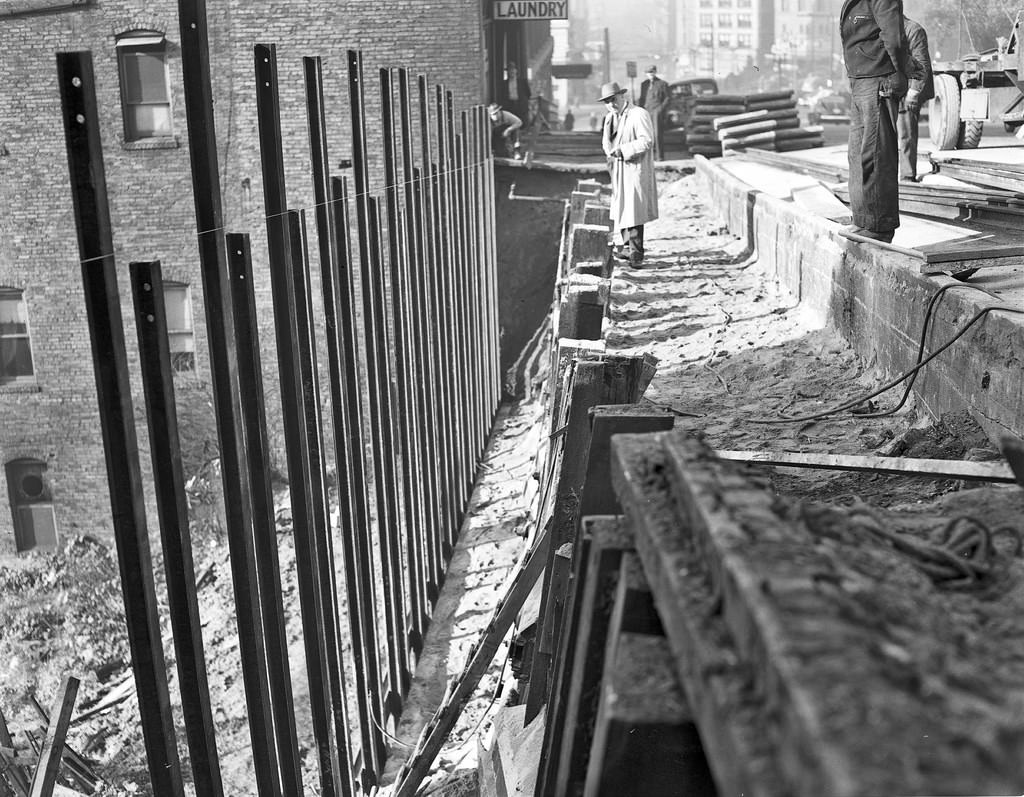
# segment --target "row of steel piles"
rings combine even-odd
[[[254,52],[271,281],[306,664],[322,794],[369,793],[379,781],[387,752],[385,729],[399,716],[500,397],[497,336],[493,184],[486,117],[481,106],[456,114],[451,92],[416,78],[419,135],[413,129],[412,82],[406,69],[380,70],[381,142],[366,136],[362,55],[348,52],[352,177],[329,177],[320,59],[304,59],[323,317],[315,315],[305,211],[286,208],[275,48],[258,44]],[[184,1],[179,5],[186,104],[215,412],[217,416],[227,531],[257,792],[262,795],[303,794],[279,569],[249,236],[224,231],[204,4]],[[175,739],[150,555],[90,56],[87,52],[58,54],[64,121],[129,637],[154,793],[183,795],[182,770]],[[176,418],[158,261],[131,265],[154,473],[187,740],[197,795],[223,795],[199,621]],[[328,395],[337,475],[338,525],[331,522],[321,400]],[[384,189],[371,194],[369,159],[384,154]],[[325,337],[328,379],[319,376],[317,332]],[[352,662],[342,660],[343,635],[351,634]]]

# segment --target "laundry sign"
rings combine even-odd
[[[495,20],[527,20],[568,19],[568,0],[495,0],[493,7]]]

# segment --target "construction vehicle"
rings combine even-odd
[[[938,149],[944,150],[976,148],[980,142],[985,122],[1001,122],[1008,132],[1024,133],[1024,73],[1024,49],[1020,45],[1020,28],[1024,14],[1024,9],[1018,11],[1009,37],[999,38],[995,49],[962,56],[956,61],[932,63],[936,92],[929,109],[929,127],[931,143]]]

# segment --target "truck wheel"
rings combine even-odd
[[[960,94],[958,80],[952,75],[943,73],[934,75],[935,96],[931,101],[928,120],[930,139],[933,145],[940,150],[956,150],[964,134],[964,125],[960,120]]]
[[[957,149],[973,149],[978,147],[982,136],[984,123],[982,121],[972,120],[961,123],[961,130],[959,139],[957,143]]]

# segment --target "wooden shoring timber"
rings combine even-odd
[[[535,545],[524,557],[510,583],[505,596],[495,607],[494,613],[481,638],[468,655],[467,662],[460,676],[450,684],[444,701],[429,723],[425,726],[415,749],[397,776],[393,797],[413,797],[447,738],[476,686],[514,622],[516,617],[540,576],[547,560],[551,537],[550,529],[546,529],[538,537]]]
[[[920,260],[920,274],[957,273],[976,270],[981,268],[1014,265],[1020,262],[1024,254],[1016,252],[1020,247],[1007,246],[1002,251],[1006,254],[1000,254],[998,249],[992,248],[988,250],[980,249],[971,250],[964,248],[954,250],[925,252],[919,249],[898,246],[869,238],[847,230],[840,230],[838,235],[858,243],[873,245]]]
[[[541,641],[546,635],[552,638],[551,651],[557,650],[557,635],[561,622],[560,612],[547,610],[553,599],[562,597],[551,592],[554,553],[561,545],[574,540],[579,517],[578,510],[586,473],[586,457],[591,435],[589,412],[593,406],[608,404],[632,404],[637,402],[653,376],[657,360],[649,355],[638,357],[606,356],[599,359],[578,360],[566,373],[566,387],[551,416],[565,420],[553,433],[548,462],[557,462],[559,467],[550,474],[553,479],[552,495],[553,541],[543,585],[540,605]],[[552,655],[539,642],[530,669],[530,683],[527,692],[527,724],[535,717],[546,700]]]
[[[984,462],[874,456],[789,452],[717,450],[716,454],[720,459],[746,463],[755,463],[774,466],[867,472],[946,479],[1013,484],[1015,479],[1011,469],[1004,462]]]
[[[692,538],[680,533],[680,519],[669,492],[668,461],[660,442],[666,433],[654,435],[618,435],[612,445],[612,478],[648,582],[673,655],[675,671],[699,727],[704,750],[720,794],[756,797],[790,797],[792,791],[783,779],[772,743],[774,714],[765,703],[764,696],[751,688],[750,669],[740,658],[719,610],[719,599],[701,572],[701,558]]]
[[[792,796],[825,794],[846,797],[868,794],[929,793],[1008,793],[1018,790],[1023,771],[1018,757],[1001,746],[966,756],[959,746],[964,735],[979,733],[1000,739],[1014,721],[982,706],[1003,703],[993,690],[972,692],[980,706],[968,709],[942,686],[964,671],[988,672],[985,654],[950,650],[951,658],[936,669],[929,668],[929,641],[949,625],[971,627],[963,615],[984,598],[957,592],[956,585],[934,583],[917,567],[918,557],[902,554],[846,509],[824,513],[813,505],[782,502],[769,491],[756,487],[697,440],[673,432],[659,436],[665,457],[669,497],[676,505],[675,536],[688,538],[701,557],[697,565],[717,599],[727,632],[778,723],[770,739]],[[920,690],[918,678],[937,678],[935,689]],[[1002,688],[1013,688],[1017,680],[1007,676]],[[1013,631],[996,631],[995,642]],[[895,760],[889,748],[903,751]],[[848,705],[852,713],[836,709]]]
[[[823,163],[816,163],[793,156],[787,156],[763,150],[751,150],[743,154],[744,159],[781,168],[788,171],[809,176],[831,184],[843,182],[847,179],[847,170]]]
[[[559,636],[560,648],[552,678],[537,787],[537,794],[574,794],[582,790],[597,709],[611,609],[623,552],[633,548],[632,534],[615,516],[589,517],[584,523],[574,549],[572,591],[565,600],[564,625]],[[553,607],[558,605],[557,585],[552,583]]]
[[[774,119],[766,119],[723,128],[717,128],[717,138],[721,141],[732,139],[741,139],[745,136],[772,131],[799,128],[801,124],[799,117],[795,113],[786,117]]]
[[[689,797],[717,797],[716,791],[691,711],[672,668],[672,655],[665,636],[620,633],[614,647],[609,644],[589,761],[583,793],[591,797],[618,797],[629,793],[651,797],[673,797],[682,793]]]
[[[609,230],[607,225],[578,223],[570,226],[570,246],[568,268],[572,268],[583,261],[597,260],[606,261],[612,256],[609,243]]]
[[[48,725],[29,793],[30,797],[52,797],[65,744],[66,737],[80,682],[73,676],[66,676],[63,681]]]
[[[89,794],[96,790],[99,780],[92,771],[84,757],[65,742],[61,754],[61,763],[65,766],[64,773],[65,777]],[[39,732],[41,737],[45,737],[47,729],[50,724],[50,715],[39,702],[34,694],[30,694],[31,701],[44,724]],[[69,728],[78,722],[78,718],[74,717],[69,723]]]
[[[601,338],[602,328],[609,291],[609,280],[590,274],[574,274],[569,277],[559,304],[558,329],[557,333],[559,338],[597,340]]]
[[[716,131],[728,128],[746,125],[750,123],[768,120],[776,120],[789,118],[793,115],[792,111],[784,109],[778,110],[770,110],[763,109],[759,110],[749,111],[736,114],[716,117],[712,122],[712,126]]]

